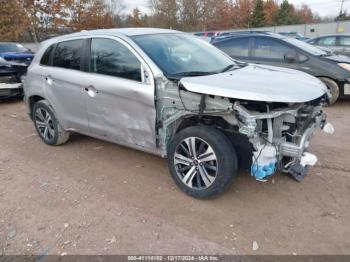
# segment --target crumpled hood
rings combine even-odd
[[[199,93],[226,97],[247,100],[272,102],[299,103],[310,101],[320,97],[327,92],[327,87],[318,79],[305,73],[298,71],[284,68],[262,65],[250,64],[242,68],[223,73],[212,75],[193,77],[186,77],[181,79],[181,84],[189,91]]]

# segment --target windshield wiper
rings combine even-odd
[[[231,64],[229,65],[219,72],[222,72],[220,73],[226,72],[238,66],[235,64]]]
[[[196,71],[190,71],[188,72],[181,72],[173,74],[170,75],[171,78],[190,77],[193,76],[202,76],[214,74],[217,72],[212,72]]]

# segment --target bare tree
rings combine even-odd
[[[113,19],[112,15],[107,6],[104,0],[80,0],[74,1],[70,8],[71,14],[71,18],[69,26],[75,31],[76,31],[105,28],[110,28],[114,27]]]
[[[183,31],[194,31],[201,30],[201,22],[202,18],[201,5],[201,0],[181,0],[180,3],[180,17]]]
[[[21,7],[19,2],[16,0],[7,1],[9,0],[0,0],[1,9],[0,22],[0,41],[11,41],[16,40],[25,32],[29,25],[28,20],[25,13]]]
[[[149,4],[151,8],[154,18],[155,21],[157,21],[156,26],[175,29],[176,28],[178,28],[179,4],[177,0],[149,0]]]
[[[106,0],[106,4],[108,9],[112,14],[117,16],[121,16],[122,12],[124,11],[126,7],[124,1],[122,0]]]

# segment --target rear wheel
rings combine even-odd
[[[64,143],[68,140],[70,136],[69,132],[63,130],[58,121],[54,113],[52,108],[46,100],[41,100],[35,104],[32,111],[33,117],[32,116],[36,130],[40,137],[46,144],[51,145],[59,145]]]
[[[326,85],[331,94],[331,96],[329,102],[330,105],[334,104],[337,100],[339,96],[339,87],[337,83],[333,80],[328,78],[322,77],[318,78]]]
[[[168,153],[168,164],[170,172],[173,178],[182,191],[196,198],[206,198],[220,194],[237,174],[238,165],[236,153],[230,141],[223,133],[216,129],[212,128],[198,126],[184,129],[177,134],[169,144]]]

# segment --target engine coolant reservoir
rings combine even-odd
[[[257,151],[253,152],[253,162],[251,168],[251,176],[254,176],[257,180],[262,181],[266,181],[266,178],[271,175],[275,173],[276,169],[276,164],[277,160],[276,156],[277,152],[275,147],[271,145],[259,145]]]

